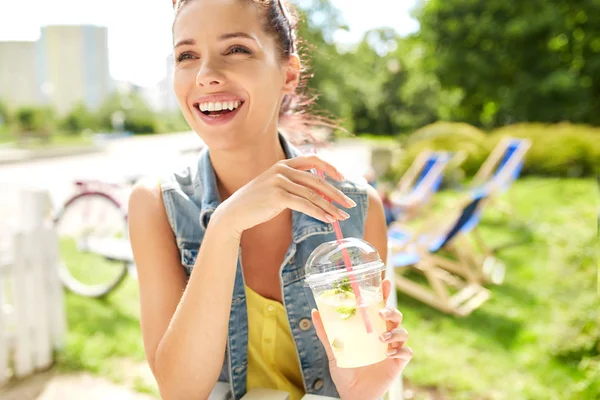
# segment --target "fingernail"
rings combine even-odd
[[[336,221],[337,219],[331,215],[328,214],[326,217],[326,220],[330,223],[332,223]]]
[[[338,177],[340,181],[341,179],[341,181],[345,180],[345,178],[343,174],[338,171]]]
[[[339,210],[339,214],[342,218],[344,220],[348,219],[349,217],[350,219],[350,215],[344,211],[343,210]]]
[[[398,350],[396,349],[391,349],[386,352],[387,356],[392,356],[397,354],[398,352]]]
[[[355,207],[357,204],[350,198],[346,196],[345,201],[346,199],[346,204],[350,207]]]
[[[379,313],[382,318],[387,318],[391,316],[391,311],[387,309],[382,309]]]
[[[383,342],[387,341],[388,340],[392,337],[392,333],[390,332],[384,332],[380,337]]]

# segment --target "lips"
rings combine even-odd
[[[193,108],[198,116],[205,124],[213,126],[227,123],[233,119],[244,105],[244,102],[234,102],[230,108],[231,102],[196,102]]]

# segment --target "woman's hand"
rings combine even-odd
[[[306,171],[317,168],[338,181],[345,179],[333,166],[316,156],[303,156],[278,162],[260,175],[237,191],[217,208],[221,220],[227,221],[237,234],[241,235],[243,231],[272,219],[288,208],[296,211],[301,212],[328,223],[338,220],[343,220],[349,217],[347,213],[329,202],[324,196],[347,208],[353,208],[356,204],[339,190],[315,174]]]
[[[394,308],[385,308],[378,313],[386,322],[387,332],[379,332],[381,341],[388,343],[387,359],[372,365],[356,368],[338,368],[318,310],[313,310],[312,317],[317,335],[323,344],[327,353],[331,375],[342,400],[351,400],[355,399],[365,400],[381,398],[388,390],[411,359],[412,355],[412,350],[404,345],[408,338],[407,330],[399,327],[402,321],[402,314]],[[391,290],[391,284],[390,280],[384,280],[382,285],[384,299],[386,303]]]

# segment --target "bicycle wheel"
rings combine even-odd
[[[126,277],[128,270],[128,265],[132,262],[129,250],[127,219],[125,214],[117,202],[105,193],[99,192],[85,192],[76,195],[67,201],[63,208],[56,216],[54,222],[59,239],[61,259],[59,270],[60,279],[64,287],[70,291],[82,296],[96,298],[105,296],[117,287]]]

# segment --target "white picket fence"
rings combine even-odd
[[[0,386],[12,377],[20,378],[48,368],[52,365],[54,351],[63,345],[66,331],[65,306],[57,268],[59,258],[58,238],[49,219],[50,201],[48,192],[33,189],[19,190],[18,196],[19,212],[15,217],[10,226],[5,226],[3,221],[2,243],[0,243]]]

